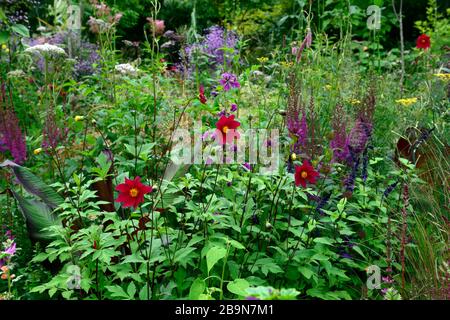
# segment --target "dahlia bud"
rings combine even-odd
[[[38,155],[42,152],[42,148],[38,148],[33,151],[34,155]]]

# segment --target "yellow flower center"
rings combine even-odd
[[[138,197],[136,196],[140,193],[139,192],[137,188],[132,188],[131,190],[130,188],[129,195],[134,198],[134,197]]]
[[[229,129],[228,126],[224,126],[222,129],[222,132],[226,134]]]
[[[304,179],[307,178],[308,174],[306,171],[302,171],[301,173],[301,177]]]

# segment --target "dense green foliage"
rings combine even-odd
[[[449,127],[449,12],[434,0],[404,3],[404,51],[399,44],[399,22],[390,1],[199,0],[195,1],[105,1],[82,2],[82,31],[70,29],[67,1],[49,1],[30,14],[30,25],[8,20],[9,10],[0,10],[0,85],[0,274],[0,299],[259,299],[449,299]],[[280,159],[270,173],[261,173],[265,160],[218,164],[206,157],[198,163],[177,163],[173,153],[177,146],[176,130],[199,131],[192,155],[207,151],[211,157],[234,148],[234,143],[213,145],[210,132],[225,138],[233,123],[220,124],[232,115],[239,121],[240,141],[246,141],[245,129],[272,130],[277,136],[259,136],[259,146]],[[380,30],[368,30],[366,8],[373,4],[383,7]],[[431,38],[431,46],[421,49],[417,37],[425,34]],[[374,268],[379,281],[375,288],[370,286]],[[143,184],[125,185],[139,176]],[[127,201],[138,201],[137,206],[127,206]]]

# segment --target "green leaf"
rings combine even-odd
[[[142,300],[150,300],[151,294],[151,288],[150,291],[150,297],[147,293],[147,285],[145,284],[141,289],[139,293],[139,299]]]
[[[246,290],[250,286],[248,282],[244,279],[237,279],[233,281],[228,283],[227,288],[230,292],[235,294],[239,296],[247,296],[248,294]]]
[[[28,229],[31,237],[38,240],[49,240],[53,238],[52,234],[47,231],[43,231],[44,228],[46,228],[57,225],[60,223],[55,217],[52,213],[52,209],[43,203],[35,200],[26,199],[21,196],[17,193],[13,191],[14,198],[18,201],[19,207],[24,216],[26,220]]]
[[[137,291],[134,282],[131,282],[128,287],[127,292],[128,295],[130,299],[133,299]]]
[[[112,297],[119,298],[123,298],[128,299],[129,297],[129,295],[125,292],[123,288],[118,285],[113,285],[115,286],[106,286],[106,289],[110,292]]]
[[[28,169],[8,160],[7,160],[0,164],[0,167],[10,167],[13,171],[17,179],[24,188],[30,193],[42,199],[47,205],[53,209],[64,203],[64,199],[51,188],[43,182],[40,178],[35,175]]]
[[[328,238],[324,237],[318,237],[320,238],[315,238],[313,241],[317,243],[320,243],[328,245],[333,245],[332,240]]]
[[[230,239],[232,240],[228,240],[231,246],[236,247],[234,248],[239,249],[241,250],[246,248],[243,245],[237,241]]]
[[[360,247],[356,246],[353,246],[353,249],[357,252],[363,257],[366,259],[367,259],[367,258],[364,254]]]
[[[314,273],[314,272],[309,269],[309,268],[301,266],[301,267],[298,268],[299,270],[306,279],[310,279]]]
[[[21,24],[15,24],[11,26],[12,31],[18,34],[23,37],[29,38],[30,36],[29,31],[27,27]]]
[[[181,265],[185,267],[187,263],[192,257],[189,257],[189,256],[192,252],[196,250],[196,248],[192,247],[187,247],[179,250],[175,253],[174,262],[179,262]]]
[[[227,251],[225,248],[216,246],[209,249],[206,255],[208,274],[212,268],[218,261],[226,256]]]
[[[204,290],[206,289],[206,285],[204,280],[199,278],[197,278],[192,284],[190,288],[189,295],[189,300],[198,300],[201,294],[203,294]]]
[[[0,31],[0,44],[4,44],[8,42],[10,36],[9,32],[5,31]]]

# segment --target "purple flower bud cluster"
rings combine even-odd
[[[0,8],[4,8],[7,19],[9,24],[22,24],[29,25],[29,17],[28,13],[30,9],[35,8],[40,5],[40,0],[0,0]],[[0,19],[0,26],[2,22]]]
[[[19,125],[19,121],[13,109],[8,107],[7,106],[5,110],[0,104],[0,152],[9,151],[14,159],[15,162],[19,164],[23,164],[27,157],[26,143],[25,136],[22,131]]]
[[[188,71],[192,71],[193,65],[197,59],[198,56],[206,57],[209,66],[213,69],[217,69],[224,65],[230,66],[233,59],[239,52],[237,48],[238,38],[237,34],[235,32],[226,30],[218,26],[212,26],[206,30],[206,34],[203,40],[201,41],[185,47],[184,52],[188,65]]]
[[[308,133],[308,129],[306,115],[305,111],[302,112],[302,117],[300,118],[298,111],[290,111],[287,116],[287,122],[286,120],[288,130],[290,134],[295,141],[291,148],[291,153],[301,154],[302,148],[306,147],[307,137]]]

